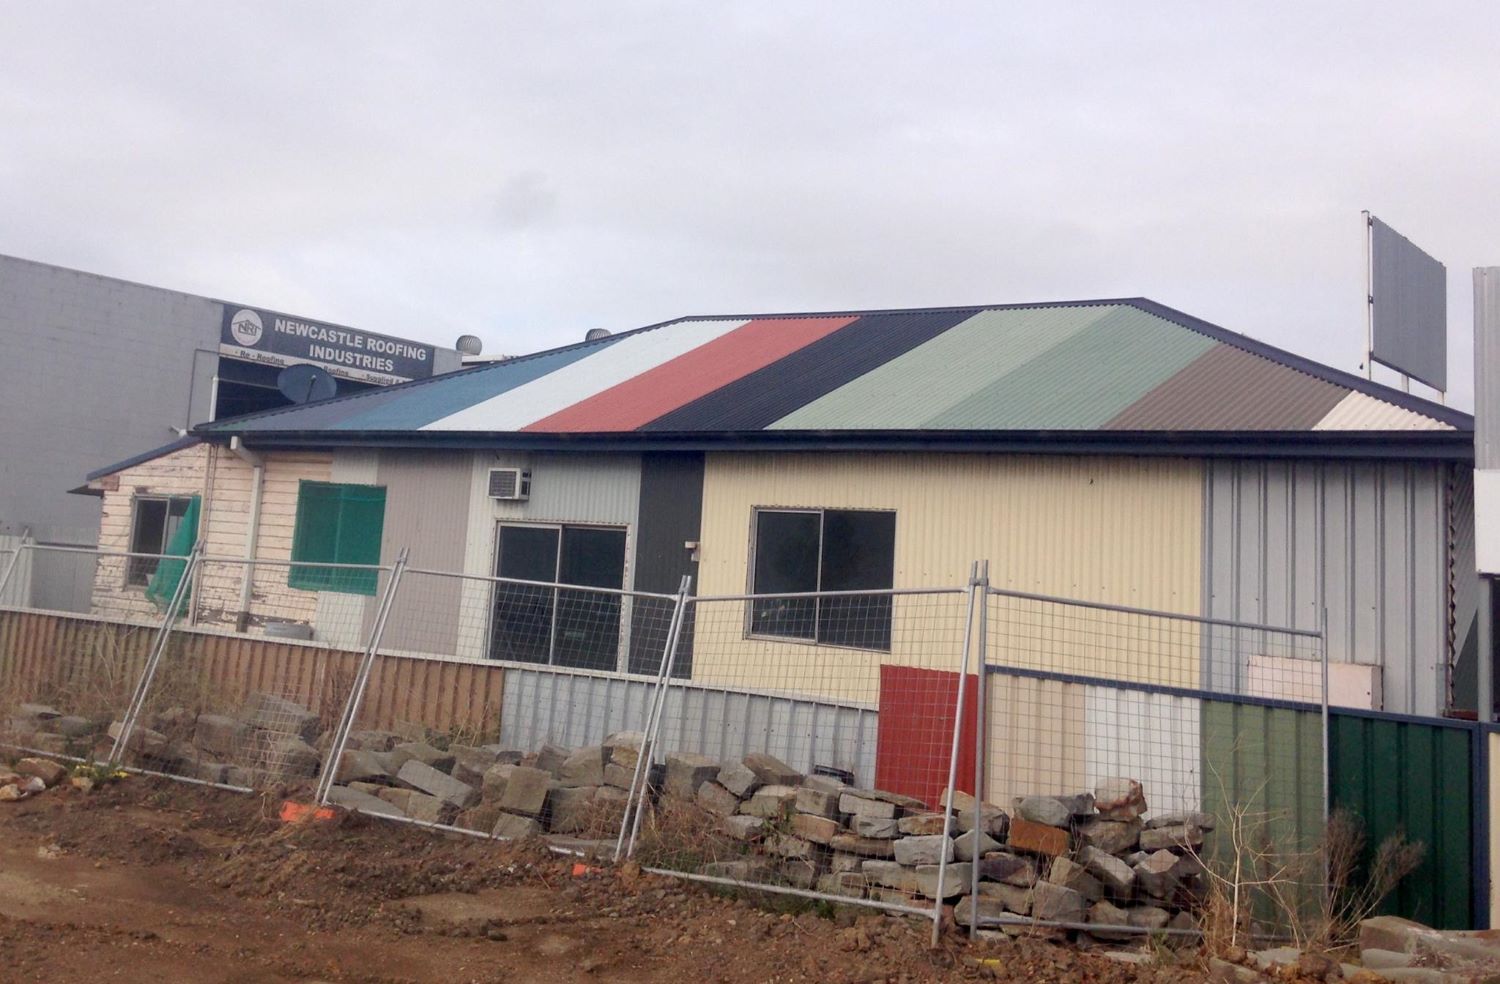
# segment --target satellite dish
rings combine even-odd
[[[478,337],[470,334],[460,335],[455,344],[456,350],[462,354],[467,355],[476,356],[482,353],[482,340]]]
[[[585,336],[585,341],[595,341],[610,337],[611,333],[609,330],[601,328],[594,328],[588,330]]]
[[[332,398],[337,392],[337,381],[326,370],[310,364],[296,364],[283,369],[277,376],[277,387],[288,400],[295,404],[299,404]]]

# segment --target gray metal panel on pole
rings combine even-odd
[[[1479,469],[1500,469],[1500,266],[1473,269],[1475,405],[1475,467]]]
[[[1370,216],[1371,257],[1372,359],[1439,390],[1446,390],[1446,268],[1378,218]]]

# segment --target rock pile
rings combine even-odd
[[[610,736],[603,744],[574,749],[547,744],[533,754],[499,745],[472,746],[451,744],[441,749],[424,741],[405,741],[391,732],[363,731],[353,732],[340,762],[330,801],[347,808],[482,831],[501,838],[517,838],[546,833],[567,834],[602,833],[618,828],[640,753],[641,734],[627,732]]]
[[[668,756],[664,795],[690,799],[715,819],[720,831],[744,845],[742,856],[705,863],[699,873],[760,883],[780,883],[843,896],[926,906],[937,900],[956,902],[955,919],[966,926],[977,914],[982,925],[1029,920],[1099,926],[1090,934],[1105,941],[1132,938],[1131,930],[1191,929],[1191,912],[1201,901],[1205,876],[1196,857],[1215,821],[1202,813],[1148,816],[1142,784],[1132,779],[1106,779],[1090,794],[1019,797],[1010,812],[990,804],[979,804],[977,831],[974,798],[957,793],[947,835],[944,815],[916,799],[884,790],[855,788],[829,776],[804,776],[769,755],[755,754],[730,765],[693,755]],[[969,897],[975,867],[979,875],[977,899]]]
[[[0,803],[18,801],[40,793],[67,780],[69,776],[68,770],[57,763],[44,758],[22,758],[16,762],[13,768],[0,767]]]

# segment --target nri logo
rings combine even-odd
[[[264,331],[262,320],[257,312],[247,309],[242,309],[234,315],[230,325],[231,334],[237,343],[247,347],[256,346],[261,339]]]

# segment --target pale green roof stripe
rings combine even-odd
[[[1120,307],[1117,305],[984,310],[923,344],[811,402],[770,425],[769,429],[814,430],[865,429],[906,429],[922,427],[924,421],[961,402],[997,378],[1021,366],[1054,345],[1074,335]]]
[[[1120,307],[920,425],[932,429],[1057,430],[1084,430],[1096,428],[1215,345],[1215,340],[1131,307]]]

